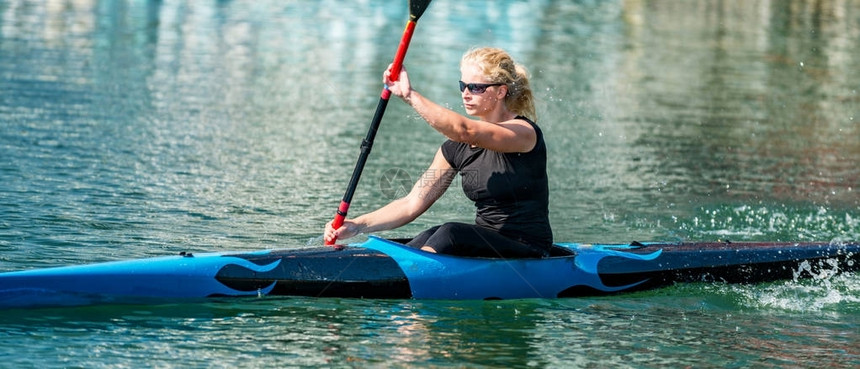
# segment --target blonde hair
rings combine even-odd
[[[495,83],[503,83],[507,85],[508,92],[505,98],[505,104],[508,109],[516,114],[524,116],[533,121],[537,121],[534,98],[529,82],[529,76],[526,68],[519,64],[515,63],[511,56],[505,51],[499,48],[483,47],[470,49],[463,56],[460,63],[461,68],[465,63],[473,63],[478,66],[489,80]]]

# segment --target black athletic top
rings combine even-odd
[[[441,147],[443,155],[450,165],[460,173],[464,192],[468,198],[475,202],[477,209],[476,224],[496,230],[508,237],[527,244],[546,248],[552,244],[552,233],[548,216],[548,183],[546,169],[546,146],[542,132],[534,122],[519,115],[516,119],[524,119],[535,129],[537,140],[533,149],[526,153],[502,153],[448,140]]]

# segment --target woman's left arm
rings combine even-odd
[[[519,119],[514,119],[498,123],[493,123],[471,119],[439,105],[423,96],[412,88],[405,68],[403,68],[398,81],[391,81],[387,70],[384,74],[384,82],[393,94],[400,97],[414,109],[432,127],[453,141],[464,143],[499,152],[530,152],[537,143],[537,135],[534,128],[526,121]]]
[[[537,141],[537,136],[533,127],[526,121],[519,119],[514,119],[497,123],[493,123],[468,118],[451,110],[439,105],[413,90],[409,99],[404,99],[429,125],[453,141],[464,143],[499,152],[528,152],[533,149]]]

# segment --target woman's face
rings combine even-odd
[[[461,93],[465,110],[470,116],[483,117],[486,113],[495,109],[504,97],[506,92],[506,86],[491,86],[481,93],[473,93],[469,88],[465,88]],[[467,84],[475,83],[476,84],[489,84],[493,83],[483,73],[479,66],[474,63],[464,63],[461,67],[461,81]]]

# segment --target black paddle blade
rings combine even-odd
[[[430,4],[431,0],[409,0],[410,16],[410,20],[417,21],[425,11]]]

